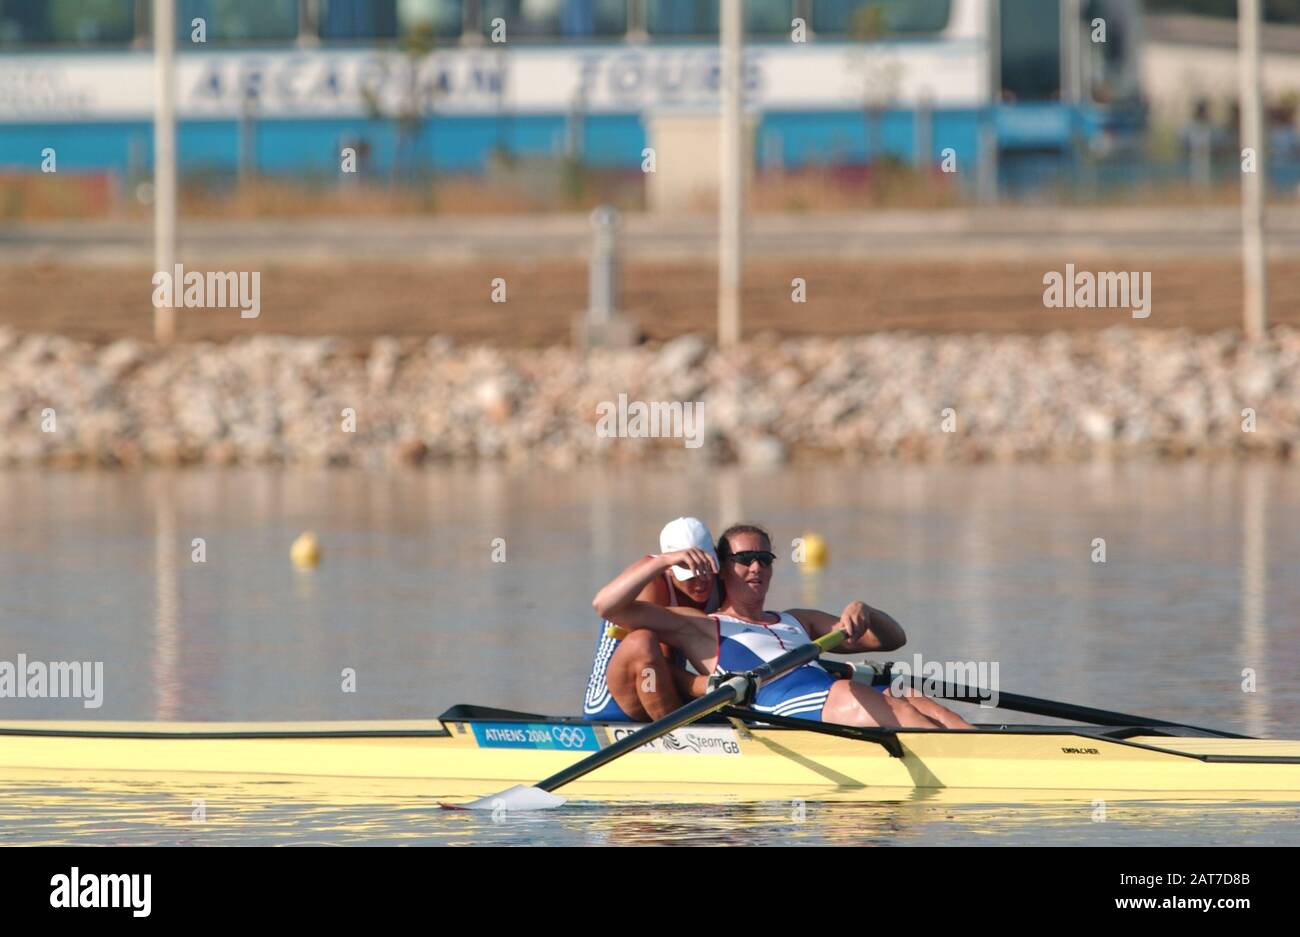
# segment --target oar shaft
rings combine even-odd
[[[1000,691],[995,694],[983,688],[944,683],[934,689],[940,690],[936,697],[971,703],[986,701],[996,696],[998,709],[1056,718],[1104,726],[1145,726],[1190,729],[1225,738],[1244,738],[1233,733],[1154,718],[1101,709]],[[912,674],[904,676],[914,684],[930,682],[921,675]],[[892,681],[895,675],[886,667],[884,676]]]
[[[577,779],[621,756],[671,732],[742,699],[753,683],[755,689],[817,658],[822,652],[838,645],[846,637],[844,632],[836,630],[806,645],[801,646],[744,674],[735,675],[705,695],[565,769],[539,782],[534,786],[546,791],[552,791]]]
[[[630,751],[640,747],[650,741],[720,709],[736,700],[743,692],[743,682],[739,688],[726,684],[680,708],[653,725],[657,731],[652,735],[642,735],[643,730],[628,735],[573,765],[539,782],[535,786],[543,790],[552,791],[579,778]]]

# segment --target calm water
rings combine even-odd
[[[357,791],[350,803],[338,804],[338,792],[295,782],[269,781],[258,784],[207,784],[189,789],[139,782],[120,784],[111,791],[64,784],[0,785],[0,844],[197,845],[714,845],[1181,845],[1189,846],[1300,845],[1300,804],[1110,803],[1102,818],[1090,802],[1022,804],[944,804],[920,798],[892,803],[806,804],[802,821],[796,821],[790,802],[719,805],[693,804],[573,804],[547,813],[513,814],[495,823],[490,814],[441,810],[435,794],[392,795],[382,790]],[[196,820],[194,802],[202,799],[204,818]]]
[[[831,563],[823,573],[804,577],[780,560],[771,605],[839,607],[856,596],[892,611],[909,630],[908,653],[999,662],[1002,689],[1280,737],[1300,737],[1300,469],[1223,464],[1074,467],[881,467],[703,475],[662,471],[315,473],[0,474],[0,659],[104,661],[105,704],[88,711],[78,702],[0,699],[0,718],[299,719],[428,717],[459,701],[569,714],[579,707],[596,631],[589,598],[612,573],[655,546],[658,527],[672,516],[693,512],[719,525],[742,517],[769,525],[785,558],[791,538],[815,530],[831,544]],[[810,805],[806,822],[790,823],[788,806],[576,808],[557,817],[506,821],[441,813],[430,796],[364,790],[342,807],[296,785],[205,787],[208,820],[191,821],[190,795],[144,783],[118,790],[14,782],[0,786],[0,842],[543,843],[696,841],[793,843],[1110,842],[1299,842],[1296,807],[1112,805],[1106,823],[1095,823],[1090,804],[1010,808],[932,803]],[[305,528],[320,534],[326,556],[314,573],[295,572],[288,560],[288,545]],[[340,692],[342,669],[356,669],[357,692]],[[1091,562],[1096,539],[1105,539],[1106,564]],[[195,538],[205,541],[206,563],[191,561]],[[1256,692],[1241,691],[1246,669],[1253,672]],[[496,542],[504,543],[506,563],[492,562]]]

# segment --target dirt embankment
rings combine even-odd
[[[748,265],[743,289],[746,334],[773,332],[786,337],[856,335],[887,330],[928,334],[984,332],[1038,334],[1129,325],[1144,329],[1188,328],[1202,333],[1240,327],[1241,273],[1237,258],[1150,261],[1127,256],[1078,263],[1079,271],[1151,271],[1151,317],[1139,320],[1118,309],[1050,309],[1043,306],[1043,274],[1066,269],[1044,258],[1022,261],[850,261],[768,260]],[[569,342],[572,318],[587,305],[587,268],[581,261],[516,259],[437,267],[406,262],[274,263],[261,267],[261,316],[243,320],[235,310],[190,309],[179,312],[179,339],[223,341],[254,334],[325,335],[352,338],[446,335],[458,342],[529,348]],[[45,263],[0,265],[0,325],[103,343],[124,337],[146,339],[152,334],[151,271],[144,266]],[[715,329],[716,267],[710,260],[698,263],[629,262],[623,269],[622,304],[650,340],[665,340],[691,332],[711,336]],[[1300,259],[1279,259],[1270,266],[1270,304],[1273,323],[1300,325]],[[795,277],[806,282],[806,303],[791,301]],[[492,301],[495,278],[506,281],[506,303]]]

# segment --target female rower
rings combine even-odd
[[[643,557],[602,588],[592,603],[603,621],[583,706],[584,719],[603,721],[649,721],[666,715],[707,689],[707,678],[686,671],[682,656],[660,642],[653,631],[625,629],[608,621],[607,611],[616,602],[637,600],[660,607],[686,607],[705,613],[717,609],[719,595],[716,586],[717,558],[708,526],[694,517],[681,517],[668,523],[660,533],[660,555]]]
[[[723,595],[721,607],[712,615],[696,607],[667,608],[634,598],[641,586],[684,558],[671,554],[648,559],[639,569],[640,579],[628,578],[612,605],[603,606],[604,617],[628,629],[646,629],[681,652],[702,673],[745,671],[838,628],[847,632],[849,638],[837,647],[837,654],[895,650],[906,642],[904,631],[892,617],[861,602],[851,602],[838,617],[818,610],[793,609],[780,613],[764,610],[772,575],[773,554],[769,535],[759,527],[740,525],[728,529],[718,542],[717,551]],[[813,661],[760,688],[752,708],[765,713],[842,725],[971,728],[970,724],[954,712],[923,696],[897,697],[850,680],[837,680]]]

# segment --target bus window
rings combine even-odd
[[[719,31],[719,7],[717,3],[700,3],[695,0],[647,0],[646,20],[648,33],[652,36],[667,37],[698,37],[717,36]]]
[[[293,41],[298,35],[299,13],[297,0],[179,0],[176,6],[177,40],[189,43],[194,29],[193,20],[200,19],[204,20],[207,43],[236,43],[252,41]]]
[[[553,39],[599,37],[622,37],[627,29],[627,0],[482,0],[480,5],[482,30],[486,36],[492,33],[492,19],[500,18],[505,21],[508,41],[516,37],[532,39]]]
[[[849,38],[867,38],[897,34],[942,32],[947,26],[950,18],[951,0],[813,0],[811,25],[814,33],[823,36]]]
[[[133,0],[47,0],[38,4],[27,0],[0,0],[0,45],[5,47],[62,44],[126,44],[133,38],[135,29]]]
[[[747,35],[756,37],[789,36],[792,28],[791,23],[795,15],[793,0],[749,0],[745,5],[745,29]]]
[[[701,3],[696,0],[647,0],[647,31],[651,36],[687,38],[717,37],[719,31],[719,6],[717,2]],[[748,0],[744,3],[745,33],[752,37],[789,37],[792,28],[791,23],[795,15],[794,0]]]
[[[1000,62],[1002,99],[1008,101],[1059,100],[1061,88],[1060,41],[1061,21],[1059,4],[1040,0],[1000,0]]]
[[[397,36],[396,0],[324,0],[320,13],[319,31],[322,38],[328,40],[361,40],[392,39]]]

